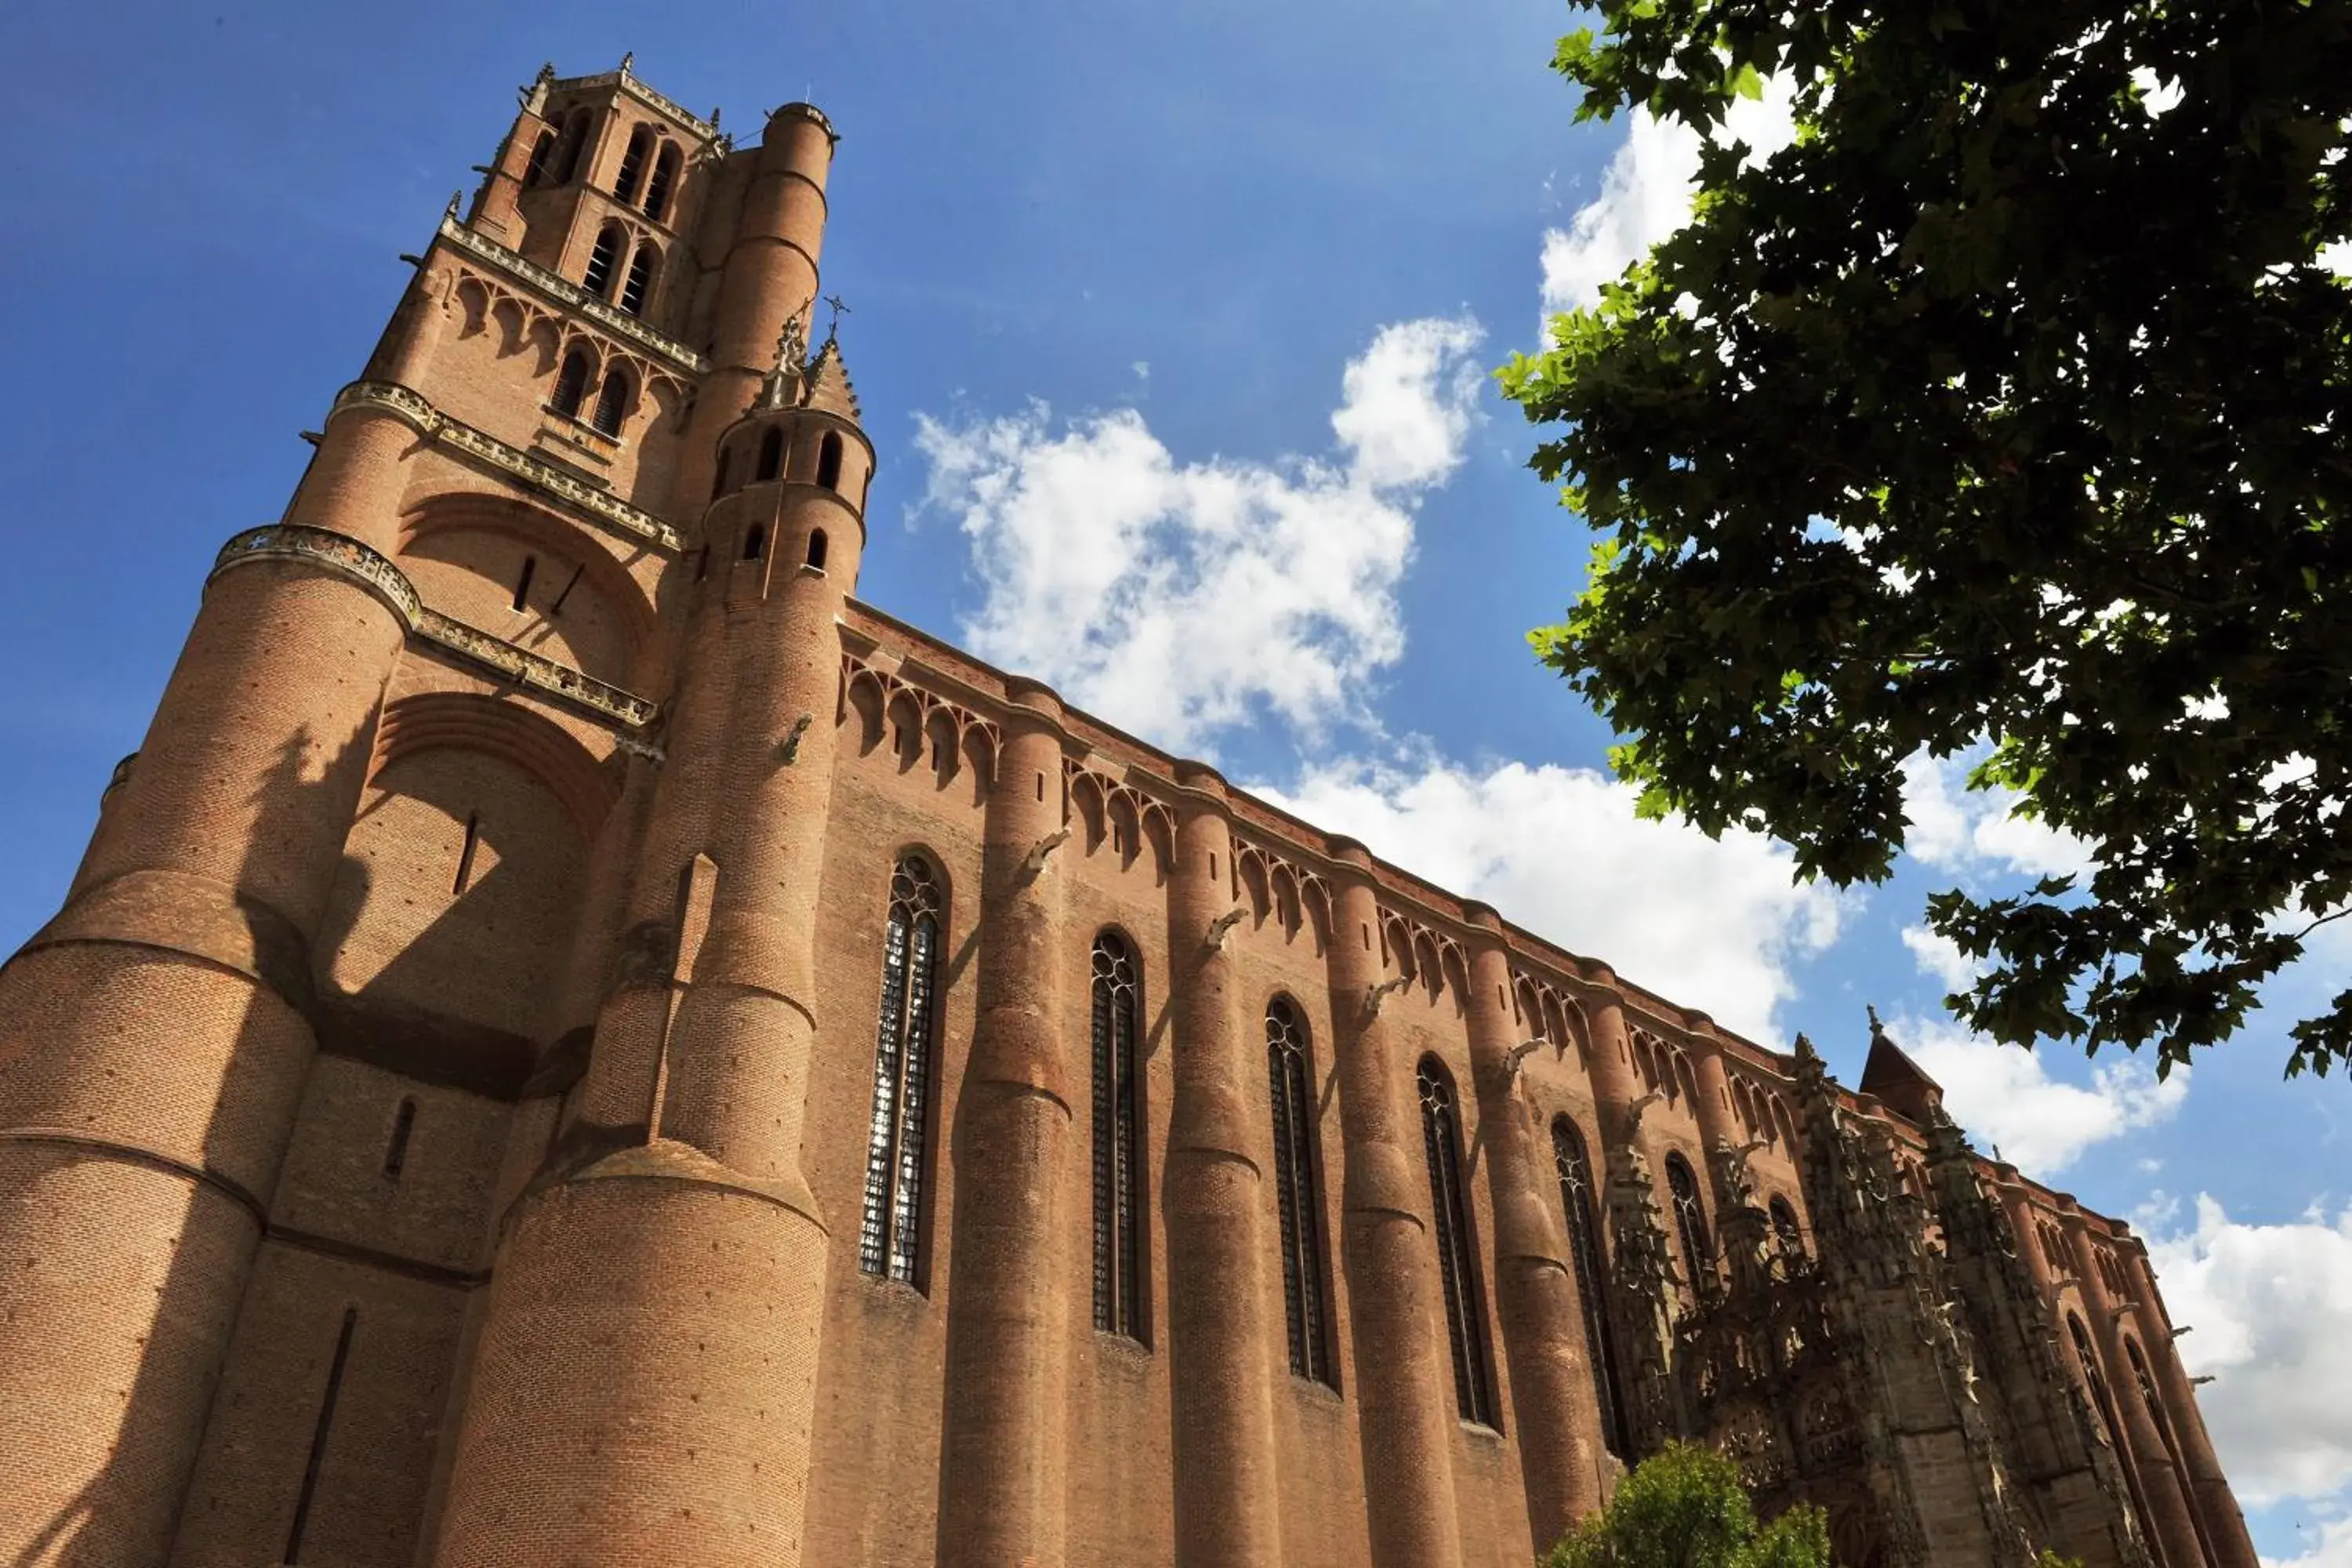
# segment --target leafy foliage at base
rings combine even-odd
[[[1964,1023],[2004,1040],[2157,1047],[2160,1071],[2239,1029],[2259,990],[2352,900],[2352,289],[2322,255],[2351,267],[2352,5],[2309,0],[1599,0],[1601,28],[1563,40],[1557,65],[1583,89],[1580,119],[1640,109],[1707,135],[1693,221],[1500,374],[1530,419],[1555,427],[1532,461],[1600,535],[1588,585],[1562,624],[1532,634],[1538,648],[1629,742],[1614,758],[1651,814],[1682,813],[1707,832],[1754,826],[1792,846],[1802,876],[1883,881],[1905,842],[1905,762],[1989,753],[1971,782],[2019,792],[2024,814],[2081,840],[2090,868],[2001,898],[1958,889],[1931,900],[1927,923],[1979,964],[1982,979],[1949,1001]],[[1729,103],[1771,79],[1794,91],[1796,140],[1764,161],[1717,134]],[[2294,1026],[2290,1074],[2352,1053],[2352,989]]]
[[[1606,1510],[1589,1518],[1542,1559],[1538,1568],[1830,1568],[1832,1561],[1825,1515],[1817,1508],[1800,1506],[1760,1527],[1734,1464],[1710,1449],[1674,1443],[1636,1467],[1624,1479]]]

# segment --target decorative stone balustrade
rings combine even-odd
[[[454,216],[445,216],[437,237],[466,254],[487,264],[547,299],[565,306],[689,375],[700,377],[711,369],[708,359],[573,283],[474,231]]]
[[[232,538],[216,557],[212,577],[255,559],[299,559],[320,564],[364,585],[399,616],[409,634],[591,715],[641,732],[656,717],[657,704],[426,607],[405,574],[394,563],[360,542],[330,531],[292,524],[278,524],[249,530]],[[637,752],[646,750],[639,738],[624,733],[623,742]]]
[[[360,380],[345,386],[333,402],[335,410],[365,404],[393,412],[430,441],[456,449],[489,468],[513,478],[588,520],[675,554],[684,551],[683,540],[677,531],[651,513],[632,505],[546,461],[441,412],[421,395],[395,383]]]

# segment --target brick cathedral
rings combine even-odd
[[[2140,1244],[2125,1226],[1970,1151],[1929,1079],[1876,1029],[1859,1085],[1838,1087],[1808,1045],[1769,1051],[1098,721],[855,598],[874,455],[835,337],[811,343],[835,131],[814,107],[788,104],[744,147],[634,77],[538,79],[469,210],[451,205],[362,375],[337,394],[283,520],[228,540],[142,747],[119,769],[62,910],[0,968],[0,1568],[670,1568],[1071,1565],[1521,1568],[1669,1437],[1702,1438],[1734,1455],[1766,1510],[1818,1500],[1851,1568],[2027,1568],[2048,1547],[2105,1568],[2256,1568]]]

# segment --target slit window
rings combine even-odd
[[[817,479],[819,484],[828,489],[837,489],[842,468],[844,447],[841,436],[836,432],[828,432],[821,443]]]
[[[827,539],[824,531],[818,529],[812,531],[808,540],[805,554],[805,563],[814,570],[822,571],[825,569],[827,555]]]
[[[416,1115],[416,1101],[412,1098],[404,1098],[398,1107],[390,1135],[383,1164],[383,1174],[396,1180],[402,1175]]]
[[[652,178],[647,189],[643,210],[648,219],[660,223],[666,218],[681,161],[678,148],[666,142],[656,163]]]
[[[583,276],[583,285],[588,292],[601,298],[608,294],[618,262],[623,236],[618,226],[607,226],[599,235],[593,245]]]
[[[619,437],[630,405],[632,387],[626,372],[616,364],[607,369],[594,411],[593,422],[596,429],[608,436]]]
[[[721,449],[715,469],[710,496],[714,500],[725,493],[733,455],[731,450]]]
[[[1291,1373],[1327,1385],[1334,1385],[1328,1337],[1321,1206],[1313,1135],[1315,1106],[1305,1029],[1291,1004],[1278,998],[1269,1005],[1265,1022],[1286,1330]]]
[[[944,903],[938,879],[926,861],[910,855],[898,861],[890,885],[859,1254],[863,1272],[921,1288],[925,1285],[922,1236],[928,1149],[928,1102],[935,1028],[937,954],[941,942]]]
[[[651,127],[640,125],[631,134],[615,180],[614,195],[622,203],[633,205],[635,201],[639,185],[644,177],[652,138]]]
[[[1097,939],[1092,952],[1093,1177],[1094,1219],[1093,1273],[1094,1327],[1100,1331],[1144,1341],[1143,1250],[1140,1240],[1141,1127],[1136,1044],[1140,989],[1135,962],[1124,941],[1108,932]]]
[[[623,287],[619,302],[622,309],[632,315],[641,315],[651,294],[658,266],[658,257],[655,247],[649,243],[641,243],[635,250]]]
[[[1479,1273],[1468,1230],[1469,1202],[1463,1185],[1459,1114],[1454,1087],[1444,1068],[1433,1058],[1424,1058],[1416,1072],[1447,1329],[1460,1417],[1465,1421],[1492,1427],[1497,1425],[1491,1384]]]
[[[748,527],[745,533],[741,559],[749,562],[762,559],[766,540],[765,525],[754,522]]]
[[[754,472],[755,483],[776,479],[781,469],[782,458],[782,433],[780,427],[772,427],[763,434],[758,451]]]
[[[518,612],[527,608],[527,596],[534,576],[536,565],[536,555],[527,554],[523,561],[513,594],[511,607]]]
[[[282,1560],[285,1564],[299,1564],[310,1515],[313,1505],[341,1384],[345,1374],[358,1315],[355,1308],[345,1309],[330,1365]]]
[[[584,398],[592,369],[590,358],[584,350],[575,348],[566,356],[558,376],[551,405],[559,415],[576,418]]]
[[[479,818],[478,813],[468,812],[462,844],[453,882],[453,895],[461,895],[466,892],[471,879],[473,867],[479,843]]]
[[[1588,1358],[1591,1365],[1604,1444],[1612,1454],[1625,1458],[1631,1447],[1624,1416],[1624,1404],[1605,1296],[1607,1276],[1601,1245],[1594,1182],[1585,1141],[1574,1123],[1565,1115],[1554,1118],[1551,1132],[1571,1264],[1580,1299]]]

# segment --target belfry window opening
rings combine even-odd
[[[557,141],[555,131],[550,129],[541,131],[536,140],[521,180],[523,189],[534,188],[545,181]]]
[[[656,163],[651,182],[647,188],[643,209],[648,220],[658,222],[665,220],[681,162],[680,153],[675,145],[665,143]]]
[[[828,545],[824,530],[815,529],[811,531],[807,543],[804,560],[807,566],[814,570],[821,572],[825,569]]]
[[[590,293],[601,299],[608,296],[617,264],[624,236],[619,225],[607,225],[599,234],[594,243],[583,275],[583,287]]]
[[[780,427],[772,426],[763,435],[758,451],[753,476],[754,483],[774,480],[780,473],[782,458],[782,433]]]
[[[623,310],[632,315],[641,315],[651,295],[658,264],[658,254],[651,242],[643,242],[636,247],[622,289],[619,303]]]
[[[841,436],[836,432],[827,432],[821,444],[816,482],[826,489],[838,490],[843,460],[844,446]]]
[[[635,205],[639,185],[645,174],[652,137],[651,127],[640,124],[631,134],[615,180],[614,195],[624,204]]]
[[[551,405],[555,413],[576,419],[584,398],[593,365],[586,350],[575,348],[565,358],[558,376]]]
[[[631,402],[632,386],[627,373],[616,363],[607,369],[592,421],[595,428],[607,436],[619,437]]]

